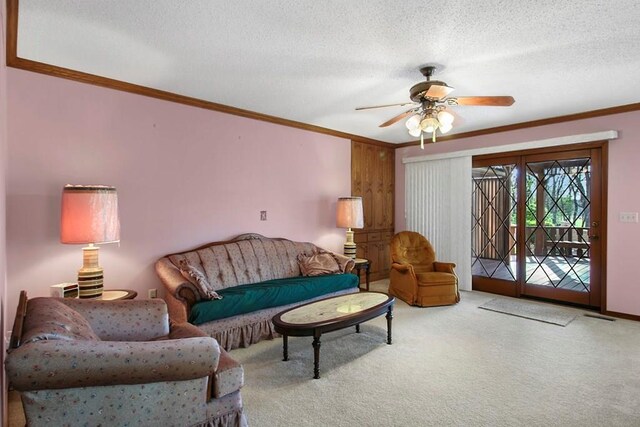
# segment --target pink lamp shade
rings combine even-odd
[[[342,197],[338,199],[337,205],[336,220],[337,227],[342,228],[364,228],[362,197]]]
[[[116,188],[108,186],[98,186],[66,185],[63,190],[61,216],[61,229],[60,238],[62,243],[73,244],[84,244],[93,243],[95,244],[120,242],[120,229]]]

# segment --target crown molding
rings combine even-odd
[[[567,115],[507,125],[483,129],[457,134],[438,137],[438,141],[448,141],[484,135],[535,127],[565,122],[616,114],[640,110],[640,103],[633,103],[625,105],[612,107]],[[420,141],[411,141],[395,145],[396,148],[400,148],[420,145]]]
[[[83,72],[40,62],[18,57],[17,53],[18,31],[19,0],[7,0],[7,27],[6,64],[10,67],[52,76],[135,94],[195,107],[238,116],[303,130],[391,148],[395,148],[395,144],[305,123],[243,109],[161,90]]]

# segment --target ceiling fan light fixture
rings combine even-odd
[[[435,132],[439,125],[438,119],[434,117],[429,116],[424,119],[420,122],[420,127],[423,131],[427,133],[431,133]]]
[[[454,116],[449,112],[445,110],[446,111],[440,111],[437,116],[438,120],[442,125],[446,124],[450,125],[452,124],[454,120]]]
[[[420,116],[419,114],[415,114],[408,119],[405,124],[410,133],[412,132],[411,131],[416,129],[420,129]],[[417,136],[419,135],[414,135]]]

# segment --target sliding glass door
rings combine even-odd
[[[516,158],[504,158],[499,160],[474,161],[472,172],[472,264],[473,287],[475,289],[515,296],[518,273],[516,256],[517,252],[517,216],[518,188],[517,184],[518,166]]]
[[[513,296],[524,295],[599,307],[601,295],[602,227],[603,210],[602,195],[602,152],[600,147],[586,149],[549,152],[522,153],[516,156],[474,159],[473,169],[472,242],[473,289]]]

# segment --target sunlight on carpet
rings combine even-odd
[[[497,298],[478,306],[482,309],[538,321],[561,326],[566,326],[576,318],[577,314],[569,309],[557,307],[549,304],[518,300],[509,298]]]

